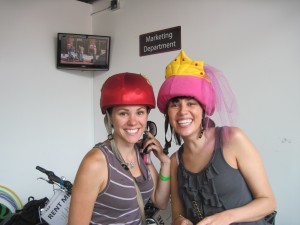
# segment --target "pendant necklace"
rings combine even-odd
[[[130,163],[126,163],[129,168],[132,169],[135,167],[135,163],[133,162],[128,162]]]
[[[128,168],[130,169],[134,169],[135,165],[135,162],[133,161],[129,161],[128,159],[129,162],[127,162],[126,163],[127,159],[126,161],[124,160]],[[134,157],[136,157],[135,155]]]

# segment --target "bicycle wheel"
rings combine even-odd
[[[11,209],[9,208],[5,205],[1,203],[0,204],[0,223],[7,218],[7,217],[11,215],[12,213]]]
[[[22,202],[17,194],[9,188],[4,186],[0,185],[0,199],[6,199],[6,201],[10,202],[10,205],[12,205],[14,209],[14,211],[17,210],[24,208]]]

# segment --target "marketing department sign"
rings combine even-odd
[[[177,50],[181,49],[181,28],[182,27],[179,26],[175,27],[162,30],[144,34],[140,35],[140,56],[142,56],[154,54],[171,51]]]

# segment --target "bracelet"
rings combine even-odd
[[[162,181],[169,181],[171,178],[171,176],[164,176],[160,173],[159,172],[159,176]]]

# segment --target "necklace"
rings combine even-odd
[[[135,167],[135,163],[133,162],[128,162],[130,163],[126,163],[129,168],[132,169]]]

